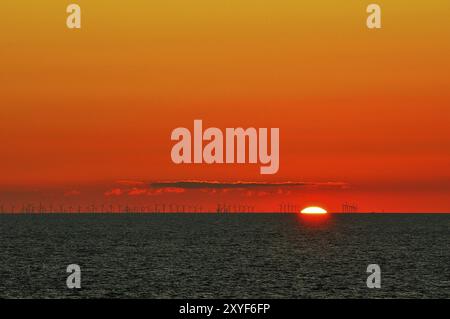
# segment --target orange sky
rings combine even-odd
[[[67,3],[47,0],[37,2],[18,0],[1,3],[0,140],[0,201],[4,204],[43,201],[83,203],[110,201],[104,194],[117,187],[117,180],[131,180],[149,182],[163,180],[263,181],[268,182],[297,181],[314,183],[341,182],[343,187],[274,187],[269,193],[259,189],[231,191],[226,198],[205,196],[200,190],[164,194],[164,198],[155,200],[153,194],[127,198],[132,187],[124,190],[118,202],[133,201],[144,204],[149,201],[204,202],[207,206],[218,201],[259,203],[261,210],[272,210],[285,200],[302,206],[314,202],[338,211],[342,202],[355,200],[363,210],[450,212],[450,160],[450,3],[442,1],[377,1],[383,8],[382,30],[368,30],[365,25],[367,1],[338,2],[329,0],[303,2],[295,1],[145,1],[131,0],[126,2],[74,1],[82,7],[82,30],[68,30],[65,24]],[[280,171],[273,176],[259,175],[259,165],[174,165],[170,159],[170,131],[179,126],[192,127],[194,119],[203,119],[204,126],[227,127],[280,127]],[[73,196],[63,196],[74,190]]]

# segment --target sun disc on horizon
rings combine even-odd
[[[309,206],[311,207],[307,207],[302,210],[301,209],[301,214],[327,214],[327,211],[324,209],[320,207],[314,206]]]

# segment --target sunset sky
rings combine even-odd
[[[375,1],[382,6],[382,30],[369,30],[366,26],[366,7],[371,1],[260,1],[236,0],[98,1],[76,0],[82,10],[82,30],[71,30],[66,27],[66,7],[70,1],[32,0],[1,1],[0,84],[0,203],[6,207],[31,203],[76,205],[180,203],[213,208],[218,202],[254,205],[258,211],[276,211],[281,203],[294,203],[300,207],[313,204],[338,212],[343,202],[356,202],[362,211],[411,212],[450,212],[450,2],[438,0],[422,1]],[[276,175],[259,175],[259,165],[174,165],[170,157],[172,129],[181,126],[192,129],[194,119],[202,119],[205,127],[280,127],[280,169]],[[197,187],[185,187],[177,182],[187,180],[218,182]],[[256,184],[234,186],[241,181]]]

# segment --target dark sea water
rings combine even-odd
[[[312,220],[295,214],[70,214],[46,215],[0,215],[0,298],[42,298],[80,297],[121,298],[361,298],[450,298],[450,214],[337,214]],[[81,290],[71,290],[66,287],[66,266],[77,263],[81,268]],[[368,289],[366,285],[368,264],[379,264],[381,268],[381,289]]]

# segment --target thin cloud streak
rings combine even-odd
[[[245,188],[277,187],[327,187],[344,188],[348,187],[348,184],[343,182],[296,182],[292,181],[278,182],[248,182],[242,181],[230,182],[208,181],[201,181],[194,180],[190,181],[173,181],[155,182],[149,183],[149,188],[161,188],[172,187],[188,189],[222,189]]]

